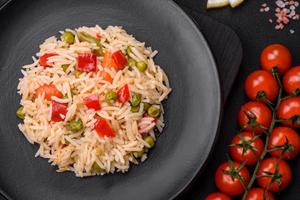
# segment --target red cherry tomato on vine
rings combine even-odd
[[[245,87],[246,95],[252,100],[260,99],[264,97],[271,101],[275,100],[278,95],[279,89],[278,83],[277,82],[271,73],[263,70],[259,70],[252,72],[247,78],[245,83]]]
[[[273,156],[278,157],[282,156],[284,160],[290,160],[294,158],[299,154],[300,150],[300,137],[297,132],[290,128],[286,127],[275,127],[270,136],[268,147],[269,151],[275,147],[280,147],[278,146],[284,147],[286,144],[287,146],[284,153],[283,154],[283,150],[280,150],[272,151],[269,153]]]
[[[277,117],[281,120],[288,120],[282,123],[288,126],[298,128],[300,127],[300,97],[292,97],[282,100],[278,107],[277,112]]]
[[[291,181],[292,175],[291,169],[287,162],[283,160],[278,160],[280,159],[272,157],[263,160],[260,165],[257,172],[257,183],[263,188],[273,192],[277,192],[281,191],[288,186]]]
[[[254,130],[254,133],[258,134],[263,132],[263,128],[267,129],[270,125],[272,120],[272,114],[270,110],[264,103],[256,101],[252,101],[243,105],[240,110],[238,116],[239,125],[247,131],[251,131]],[[262,126],[263,127],[258,127],[258,126]]]
[[[245,166],[240,169],[238,168],[242,165],[236,162],[233,162],[232,165],[228,162],[225,162],[219,166],[215,174],[215,183],[218,189],[222,192],[229,195],[233,196],[242,194],[244,191],[244,186],[248,186],[246,185],[248,184],[250,179],[250,175],[248,170]]]
[[[260,58],[261,65],[264,70],[270,71],[275,67],[277,67],[280,74],[283,75],[291,66],[292,60],[292,56],[288,48],[280,44],[272,44],[268,46],[262,51]]]
[[[248,196],[247,194],[246,200],[275,200],[275,199],[271,192],[267,191],[266,192],[265,197],[267,198],[264,198],[264,190],[260,188],[253,188],[248,191]]]
[[[264,145],[263,141],[252,133],[250,132],[243,132],[243,133],[236,135],[232,140],[229,150],[230,154],[233,159],[234,160],[240,163],[244,163],[244,161],[246,165],[255,165],[257,161],[264,149]]]
[[[212,193],[208,195],[205,199],[206,200],[232,200],[230,197],[224,194],[219,192],[214,192],[216,193]]]
[[[300,66],[298,66],[292,68],[287,71],[283,78],[283,84],[285,91],[289,94],[295,93],[295,92],[300,90]]]

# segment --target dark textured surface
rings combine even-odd
[[[187,192],[183,194],[180,198],[189,199],[203,200],[205,196],[209,193],[217,190],[214,185],[213,179],[215,170],[219,164],[225,160],[225,154],[227,151],[227,146],[238,129],[236,120],[238,111],[241,105],[247,101],[244,92],[244,81],[247,75],[252,71],[259,68],[259,56],[261,51],[267,44],[274,43],[282,43],[289,47],[293,55],[293,65],[300,65],[300,22],[294,23],[288,27],[283,31],[274,31],[274,24],[270,24],[268,20],[274,13],[261,14],[259,11],[260,6],[263,2],[267,2],[272,9],[274,9],[274,1],[247,1],[240,7],[236,9],[227,8],[207,11],[205,8],[206,0],[175,0],[178,2],[190,8],[199,14],[209,16],[231,27],[237,34],[241,40],[243,48],[243,59],[240,71],[230,93],[224,108],[225,110],[222,124],[220,129],[219,138],[211,158],[201,176],[197,177]],[[277,200],[300,200],[300,155],[296,160],[289,162],[294,173],[291,185],[277,196]],[[295,29],[296,33],[292,35],[288,32],[289,28]]]
[[[166,199],[171,197],[182,189],[192,178],[205,161],[211,148],[218,125],[220,106],[220,93],[217,77],[217,72],[211,55],[202,36],[188,18],[173,3],[166,1],[141,1],[137,0],[127,1],[118,0],[114,1],[76,1],[72,0],[62,1],[29,1],[15,0],[0,12],[0,47],[6,50],[0,52],[1,69],[0,76],[0,90],[2,94],[0,98],[0,144],[1,148],[0,155],[0,186],[3,192],[12,199],[30,200],[37,199],[120,199]],[[34,158],[34,154],[37,148],[29,144],[16,128],[18,121],[15,116],[15,111],[18,105],[19,98],[16,93],[17,79],[21,76],[20,66],[31,61],[30,57],[38,50],[38,45],[46,38],[54,34],[66,27],[75,27],[94,24],[107,25],[121,25],[140,40],[145,42],[161,52],[156,60],[166,70],[174,90],[166,106],[166,116],[168,123],[164,133],[159,139],[156,147],[151,153],[147,161],[138,167],[134,167],[130,172],[124,175],[120,174],[80,179],[75,177],[73,173],[56,173],[55,168],[50,166],[45,159]],[[134,6],[136,12],[130,12]]]
[[[185,11],[198,26],[201,31],[205,37],[211,49],[216,61],[219,74],[222,92],[223,98],[225,103],[230,91],[239,69],[241,63],[242,57],[243,52],[240,40],[234,31],[228,27],[205,15],[195,12],[191,9],[181,6]]]

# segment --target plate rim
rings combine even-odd
[[[221,118],[223,111],[222,104],[223,100],[221,92],[220,81],[219,73],[218,72],[217,65],[212,52],[209,46],[207,41],[204,36],[200,30],[197,26],[197,23],[190,17],[187,14],[182,8],[172,0],[167,0],[174,8],[175,9],[184,17],[194,30],[201,39],[203,43],[205,49],[208,53],[208,58],[212,64],[213,66],[213,71],[215,75],[216,80],[217,91],[218,89],[217,96],[217,111],[218,109],[217,116],[217,124],[214,131],[214,135],[212,141],[209,145],[209,150],[205,155],[205,160],[202,165],[202,166],[197,167],[197,168],[191,176],[190,180],[189,180],[175,193],[170,197],[170,199],[174,199],[184,192],[192,183],[198,175],[200,175],[206,166],[209,159],[212,153],[218,137],[219,137],[219,130],[221,123]]]
[[[220,84],[220,79],[217,67],[217,65],[210,47],[209,46],[207,41],[204,36],[200,30],[197,26],[197,22],[196,22],[190,17],[187,14],[179,5],[172,0],[165,0],[188,22],[195,33],[196,33],[203,43],[204,48],[208,55],[208,59],[212,65],[212,70],[216,84],[216,88],[217,90],[216,94],[217,98],[216,97],[217,105],[216,110],[217,110],[216,114],[217,122],[213,132],[214,133],[213,138],[208,145],[210,150],[206,152],[204,156],[205,157],[204,161],[201,166],[199,165],[195,171],[190,176],[186,182],[176,191],[171,195],[169,199],[175,199],[181,194],[190,186],[197,176],[201,174],[206,166],[209,159],[214,149],[217,140],[219,136],[219,131],[222,119],[221,119],[223,111],[222,103],[223,101]],[[14,200],[3,190],[0,186],[0,197],[3,197],[8,200]],[[0,12],[4,12],[2,11],[14,1],[12,0],[5,0],[7,1],[0,6]]]

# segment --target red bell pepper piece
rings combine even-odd
[[[55,85],[51,84],[47,85],[48,84],[45,84],[41,86],[35,90],[35,95],[36,97],[44,93],[45,94],[44,98],[49,101],[51,101],[51,97],[54,96],[59,97],[57,98],[62,98],[63,96],[63,94],[57,89]]]
[[[84,99],[84,103],[89,109],[100,110],[101,107],[98,94],[93,94],[85,98]]]
[[[77,60],[77,70],[83,72],[97,72],[97,55],[93,53],[82,53],[78,55]]]
[[[116,135],[115,131],[113,130],[111,126],[107,120],[100,117],[95,118],[97,119],[95,126],[95,129],[98,135],[101,137],[107,136],[108,137],[115,137]]]
[[[45,68],[50,67],[52,66],[50,65],[52,64],[48,63],[48,58],[54,56],[59,55],[55,53],[47,53],[45,54],[41,56],[40,56],[39,60],[39,64]]]
[[[122,69],[126,66],[127,62],[127,58],[120,52],[122,51],[117,51],[112,54],[111,53],[110,51],[106,51],[103,58],[102,62],[102,66],[105,67],[113,67],[117,70],[121,70]]]
[[[51,121],[55,122],[59,122],[64,120],[64,118],[60,115],[62,115],[66,116],[67,112],[68,104],[64,103],[60,103],[53,101],[52,102],[52,110]]]
[[[118,70],[122,69],[126,66],[127,62],[127,58],[123,55],[121,51],[117,51],[112,54],[112,58],[115,64],[114,67]]]
[[[128,101],[129,101],[130,97],[129,89],[127,84],[124,85],[124,86],[117,91],[117,94],[119,102],[124,103]]]

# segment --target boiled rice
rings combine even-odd
[[[117,172],[127,172],[130,167],[130,163],[137,164],[147,158],[147,148],[144,155],[139,160],[134,156],[134,152],[138,152],[150,146],[142,138],[148,134],[155,138],[154,127],[161,132],[164,126],[162,101],[166,99],[171,90],[167,76],[159,66],[155,64],[153,59],[158,53],[149,47],[145,47],[145,43],[137,41],[133,36],[128,34],[122,27],[110,26],[104,29],[97,25],[93,27],[81,27],[74,30],[70,29],[65,30],[75,34],[75,43],[70,45],[64,41],[54,36],[47,39],[40,46],[40,50],[33,59],[33,63],[24,65],[21,70],[23,77],[19,80],[18,91],[22,98],[20,103],[24,108],[25,120],[17,126],[29,142],[39,144],[39,148],[35,156],[47,158],[51,164],[58,167],[57,172],[72,171],[79,177],[98,175]],[[129,56],[137,61],[145,61],[149,67],[143,74],[135,68],[131,69],[127,66],[118,72],[113,68],[101,67],[102,57],[98,57],[98,72],[83,73],[77,78],[73,75],[76,65],[78,53],[91,52],[99,47],[94,43],[80,42],[76,34],[78,32],[84,32],[94,37],[101,35],[100,40],[104,50],[108,49],[113,52],[119,50],[124,51],[129,45],[132,51]],[[142,101],[157,105],[162,111],[158,120],[144,115],[143,103],[138,112],[132,114],[130,103],[122,104],[118,102],[111,104],[105,103],[104,94],[110,90],[116,90],[124,85],[128,84],[131,93],[138,93],[142,95]],[[61,115],[62,122],[51,122],[52,104],[44,99],[44,95],[35,96],[35,90],[43,84],[54,84],[59,91],[67,95],[64,99],[52,96],[52,100],[59,103],[67,103],[68,107],[66,115]],[[94,129],[97,115],[109,121],[116,134],[113,138],[99,136]],[[84,106],[82,99],[96,92],[102,102],[100,111],[95,111]],[[71,119],[81,119],[85,128],[77,133],[69,133],[68,124]],[[46,53],[57,53],[48,59],[54,66],[45,68],[40,66],[38,58]],[[103,71],[107,72],[113,79],[112,84],[103,79],[99,74]],[[101,171],[96,171],[92,168],[95,163],[100,167]],[[65,72],[61,69],[64,64],[69,65]]]

